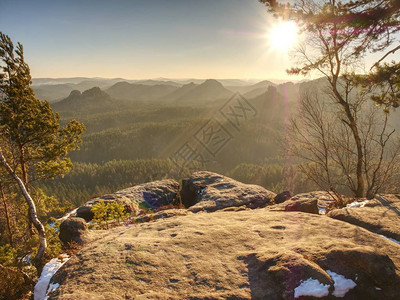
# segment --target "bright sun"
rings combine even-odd
[[[298,29],[296,23],[292,21],[287,21],[278,24],[271,28],[268,33],[268,37],[271,47],[278,51],[283,52],[287,52],[297,41],[297,33]]]

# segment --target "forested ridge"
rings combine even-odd
[[[243,182],[258,184],[276,192],[289,190],[295,193],[307,191],[318,186],[308,181],[305,175],[296,166],[300,161],[288,156],[288,145],[287,134],[290,118],[295,118],[298,113],[299,98],[300,92],[314,88],[322,88],[325,84],[321,78],[313,81],[295,84],[289,83],[265,88],[265,92],[258,96],[246,100],[254,107],[255,116],[240,120],[240,129],[236,130],[221,115],[220,110],[229,99],[217,99],[212,103],[204,103],[200,101],[194,104],[190,101],[174,105],[162,99],[156,101],[116,100],[120,105],[111,110],[107,108],[86,109],[82,111],[76,111],[65,106],[59,111],[61,115],[61,125],[77,118],[86,128],[80,148],[69,155],[74,163],[72,171],[64,176],[48,182],[42,182],[38,185],[48,193],[61,200],[67,208],[79,206],[90,198],[105,193],[110,193],[122,188],[154,180],[169,178],[180,179],[196,169],[205,169],[225,174]],[[214,156],[208,155],[208,160],[193,166],[188,165],[179,173],[175,170],[176,164],[173,160],[174,151],[191,139],[211,119],[217,119],[231,134],[229,142]],[[395,110],[391,115],[391,126],[397,129],[398,123]],[[340,190],[346,193],[345,189]]]
[[[124,102],[124,109],[111,111],[87,111],[83,112],[61,111],[61,124],[76,119],[85,124],[86,129],[79,151],[74,151],[69,155],[74,163],[73,170],[62,178],[39,184],[47,193],[55,196],[65,203],[72,203],[77,206],[94,196],[115,191],[121,188],[153,180],[168,178],[180,179],[194,171],[193,167],[187,166],[180,173],[174,172],[173,152],[187,141],[212,118],[217,118],[232,135],[230,141],[214,156],[209,156],[209,162],[195,165],[197,169],[206,169],[230,175],[244,182],[253,182],[273,190],[284,189],[287,185],[284,174],[284,167],[281,163],[285,161],[282,150],[285,122],[283,117],[285,108],[281,104],[283,97],[273,89],[257,97],[249,100],[257,111],[256,117],[244,120],[241,124],[240,130],[236,130],[219,114],[219,110],[229,99],[222,99],[210,105],[186,105],[174,106],[161,102],[148,104],[141,101],[132,103]],[[291,86],[293,95],[298,87]],[[295,191],[302,189],[299,184]]]

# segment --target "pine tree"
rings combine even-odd
[[[84,126],[75,119],[60,129],[59,114],[54,114],[48,102],[37,99],[31,87],[31,80],[30,69],[24,58],[23,46],[19,42],[15,48],[10,37],[0,32],[0,58],[2,62],[2,71],[0,75],[0,157],[4,168],[12,177],[18,185],[29,207],[29,219],[34,225],[40,236],[40,247],[35,262],[39,269],[42,262],[42,257],[46,248],[46,240],[43,226],[38,218],[35,204],[29,191],[29,185],[34,181],[53,178],[66,173],[71,167],[71,160],[65,156],[71,151],[77,149]]]

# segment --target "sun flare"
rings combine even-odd
[[[271,46],[274,50],[282,52],[287,52],[290,48],[296,44],[297,40],[298,34],[297,35],[298,29],[296,23],[292,21],[288,21],[277,24],[271,28],[268,34],[268,39]]]

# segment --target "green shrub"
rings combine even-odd
[[[0,264],[0,300],[13,300],[30,299],[31,293],[32,288],[33,290],[33,281],[28,274],[24,273],[22,270],[15,267],[11,267]]]
[[[124,205],[120,203],[116,202],[106,203],[101,201],[92,206],[92,211],[94,215],[93,222],[97,223],[101,227],[103,227],[103,223],[108,230],[109,226],[109,221],[114,220],[120,225],[120,221],[125,219],[128,217],[128,213],[127,213]]]

